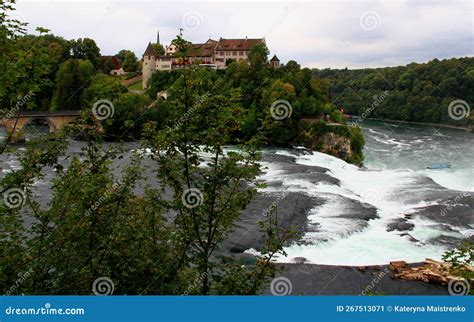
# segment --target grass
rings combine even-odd
[[[142,90],[142,83],[143,82],[139,81],[135,83],[134,83],[129,86],[128,87],[129,90]]]

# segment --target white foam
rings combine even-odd
[[[411,212],[416,208],[436,204],[437,200],[428,202],[413,197],[420,192],[419,184],[422,174],[409,170],[366,171],[332,156],[317,152],[311,154],[298,156],[286,151],[277,151],[278,154],[295,157],[298,164],[323,167],[331,170],[328,174],[340,180],[341,185],[315,184],[303,179],[285,178],[285,171],[274,168],[266,174],[266,179],[283,181],[284,189],[299,190],[308,194],[325,198],[327,203],[310,211],[308,218],[309,222],[317,225],[317,231],[309,232],[303,237],[303,241],[320,243],[299,245],[296,243],[284,249],[288,256],[277,258],[282,262],[292,262],[294,257],[304,257],[313,263],[351,265],[385,264],[392,260],[421,261],[428,257],[439,259],[445,250],[443,247],[423,244],[426,240],[447,234],[431,223],[418,219],[415,228],[410,234],[421,242],[415,242],[408,236],[402,236],[400,231],[387,232],[387,224]],[[357,232],[355,219],[345,219],[339,217],[346,210],[341,197],[357,200],[371,205],[376,208],[379,219],[369,220],[367,228]]]
[[[429,177],[434,181],[440,185],[449,189],[457,190],[462,191],[474,191],[474,169],[452,169],[430,170],[428,169],[426,170],[419,171],[419,173]]]

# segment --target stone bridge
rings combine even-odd
[[[12,131],[15,127],[15,131],[20,131],[29,124],[33,124],[38,125],[38,124],[47,125],[49,128],[49,132],[52,133],[62,128],[79,117],[81,112],[77,110],[62,110],[60,111],[21,111],[18,117],[15,115],[8,118],[4,118],[0,120],[0,125],[3,125],[7,130]]]

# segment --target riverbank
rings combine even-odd
[[[449,295],[447,286],[436,284],[431,284],[419,281],[409,281],[393,278],[393,272],[388,265],[366,266],[345,266],[325,265],[307,264],[304,263],[300,264],[278,264],[281,273],[276,276],[286,278],[292,292],[286,295]],[[262,294],[269,295],[273,294],[270,285]],[[420,263],[408,264],[412,267],[423,265]]]
[[[474,128],[467,126],[456,126],[447,124],[433,123],[416,122],[410,121],[405,121],[388,119],[370,118],[366,118],[367,120],[383,122],[395,123],[404,124],[417,125],[421,125],[437,127],[461,130],[474,133]],[[357,118],[357,116],[353,116],[353,118]]]

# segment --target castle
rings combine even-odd
[[[192,44],[192,55],[187,58],[186,64],[196,64],[203,67],[218,69],[225,69],[228,60],[239,61],[247,61],[249,52],[252,47],[259,43],[265,44],[265,38],[255,38],[251,39],[246,37],[241,39],[227,39],[221,38],[217,41],[212,39],[207,40],[205,43]],[[154,44],[150,42],[147,47],[143,55],[142,74],[142,85],[143,89],[147,88],[152,75],[156,71],[168,71],[181,68],[183,64],[175,54],[177,49],[173,43],[165,47],[164,55],[158,55],[155,50]],[[275,54],[269,63],[274,67],[279,67],[279,61]],[[157,44],[159,44],[159,31],[157,37]]]

